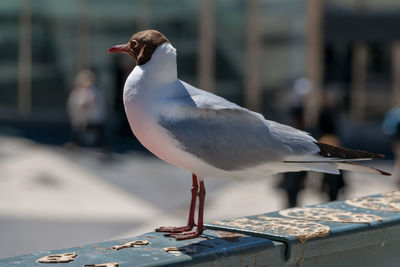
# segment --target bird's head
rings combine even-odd
[[[149,61],[153,53],[157,47],[166,42],[169,42],[167,38],[161,33],[155,30],[144,30],[146,31],[141,31],[134,34],[126,44],[118,45],[112,47],[107,51],[110,53],[125,53],[133,57],[136,61],[138,65],[142,65]]]

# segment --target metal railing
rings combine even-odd
[[[137,237],[99,243],[54,251],[46,251],[0,260],[0,266],[48,266],[48,263],[67,263],[60,266],[101,266],[105,267],[122,266],[157,266],[180,265],[223,266],[400,266],[400,190],[383,194],[336,202],[290,209],[259,215],[213,222],[207,225],[207,229],[201,237],[192,240],[178,241],[155,232],[147,233]]]

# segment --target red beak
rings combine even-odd
[[[118,45],[111,47],[108,51],[108,53],[126,53],[130,52],[130,50],[127,46],[127,45],[123,44],[125,45]]]

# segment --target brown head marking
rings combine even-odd
[[[161,33],[155,30],[144,30],[146,31],[137,32],[132,36],[127,44],[114,46],[107,51],[113,53],[126,53],[133,57],[136,61],[138,65],[142,65],[149,61],[152,55],[158,46],[166,42],[169,42],[167,38]]]

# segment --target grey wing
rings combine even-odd
[[[159,119],[160,125],[165,128],[172,137],[177,140],[184,150],[213,166],[220,169],[229,171],[240,170],[270,162],[282,161],[286,156],[315,153],[319,151],[314,143],[314,139],[304,132],[295,129],[275,122],[265,120],[262,115],[247,110],[225,100],[227,104],[220,101],[211,94],[204,99],[204,94],[190,97],[190,105],[179,106],[186,115],[173,118],[161,115]],[[224,105],[229,105],[225,109]]]

